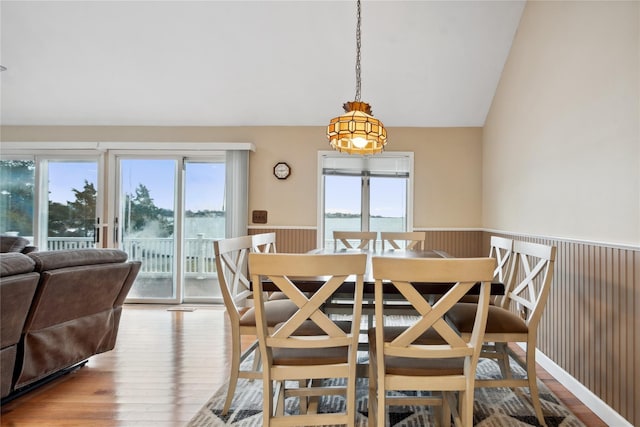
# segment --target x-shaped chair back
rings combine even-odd
[[[347,249],[353,249],[370,250],[375,251],[376,247],[377,232],[340,231],[333,231],[334,243],[334,250],[338,250],[338,241]]]
[[[441,259],[419,258],[404,259],[381,257],[373,257],[373,272],[375,280],[375,307],[377,342],[383,342],[382,328],[377,325],[384,325],[384,313],[383,296],[385,287],[393,285],[418,313],[418,319],[402,333],[391,341],[384,344],[383,354],[389,356],[423,358],[455,358],[472,356],[479,353],[486,318],[490,286],[496,261],[494,258],[457,258]],[[447,311],[455,304],[478,282],[481,282],[479,311],[470,341],[464,340],[460,335],[444,318]],[[418,292],[412,283],[418,282],[443,283],[453,283],[451,289],[433,304],[429,304],[429,297]],[[382,363],[382,355],[378,352],[379,363]],[[429,343],[425,344],[424,337],[429,337]]]
[[[426,237],[426,232],[381,232],[382,250],[390,249],[399,250],[403,249],[408,250],[423,250]]]
[[[270,233],[264,233],[256,234],[251,236],[252,240],[252,251],[259,253],[276,253],[276,235],[275,231]]]
[[[252,247],[252,243],[251,236],[244,236],[240,237],[232,238],[222,240],[214,241],[214,249],[218,279],[225,306],[230,317],[233,322],[239,322],[240,316],[238,309],[251,294],[250,284],[247,275],[247,255],[250,251]]]
[[[506,292],[507,301],[504,306],[508,308],[513,302],[517,308],[518,312],[528,325],[530,329],[539,322],[549,295],[552,281],[556,252],[556,247],[524,241],[514,241],[509,283]]]
[[[490,245],[490,251],[489,256],[495,258],[498,262],[494,271],[494,280],[495,280],[506,285],[509,278],[509,269],[511,266],[511,256],[513,249],[513,240],[497,236],[491,236]],[[508,299],[506,295],[496,296],[496,305],[503,307],[503,304],[507,303]]]
[[[359,329],[362,303],[363,277],[366,266],[366,254],[342,254],[330,255],[294,254],[270,254],[250,253],[249,258],[249,265],[254,285],[254,295],[257,315],[258,333],[265,338],[264,343],[268,350],[274,347],[283,348],[317,348],[336,347],[352,345],[355,336],[357,346],[357,336]],[[262,318],[264,313],[261,309],[263,302],[262,283],[265,279],[270,281],[293,302],[298,306],[298,311],[276,331],[269,333]],[[351,331],[344,331],[322,311],[322,306],[348,277],[353,275],[357,278],[354,294],[354,310]],[[292,280],[303,277],[324,281],[319,290],[309,296],[300,291]],[[309,320],[319,328],[318,335],[295,336],[294,332]]]

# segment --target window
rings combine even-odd
[[[333,248],[333,230],[356,231],[412,231],[412,212],[413,190],[412,180],[413,166],[413,153],[384,153],[374,156],[352,156],[335,152],[319,152],[319,195],[318,242],[326,248]]]

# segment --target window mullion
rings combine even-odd
[[[361,231],[369,231],[370,217],[370,185],[369,178],[368,174],[364,173],[362,178],[362,182],[361,213]]]

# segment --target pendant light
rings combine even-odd
[[[386,130],[381,121],[373,117],[370,105],[361,101],[361,67],[360,63],[361,55],[361,1],[357,0],[356,54],[356,92],[354,101],[343,104],[345,114],[332,119],[327,128],[327,134],[331,147],[338,151],[353,154],[370,155],[382,152],[387,140]]]

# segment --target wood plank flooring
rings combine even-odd
[[[142,426],[165,427],[184,426],[217,389],[224,384],[228,376],[230,345],[229,328],[224,310],[217,306],[199,306],[193,311],[169,311],[166,306],[140,305],[126,305],[123,312],[117,344],[114,350],[91,358],[86,366],[51,383],[3,405],[0,416],[1,426],[30,427],[111,427]],[[601,420],[544,371],[539,369],[539,376],[565,404],[589,427],[606,426]]]

